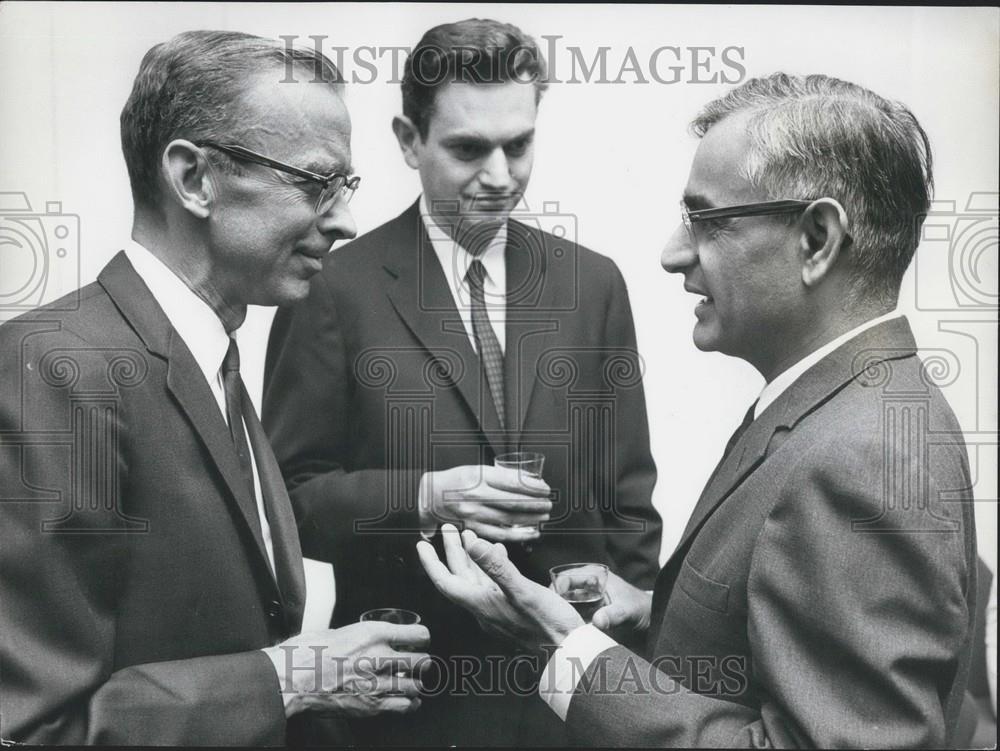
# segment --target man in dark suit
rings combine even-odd
[[[181,34],[147,52],[121,116],[122,142],[135,202],[133,244],[115,256],[92,285],[0,327],[0,730],[5,741],[48,744],[169,745],[273,745],[297,739],[319,741],[337,720],[309,724],[310,709],[341,717],[410,711],[419,704],[411,662],[421,654],[400,655],[395,646],[418,649],[428,641],[425,627],[372,623],[299,636],[306,590],[294,518],[275,460],[241,380],[235,334],[250,304],[286,304],[303,297],[330,244],[355,232],[349,209],[350,123],[332,64],[319,54],[286,50],[278,43],[240,33],[198,31]],[[278,83],[290,69],[317,83],[294,87]]]
[[[536,112],[544,81],[543,61],[532,39],[514,27],[493,21],[471,20],[431,29],[409,57],[403,82],[403,112],[392,124],[406,163],[419,171],[424,194],[407,211],[330,256],[304,304],[277,315],[271,333],[262,414],[296,509],[303,549],[309,557],[332,561],[337,584],[334,625],[352,622],[368,607],[399,606],[417,610],[430,627],[435,655],[473,660],[451,663],[425,713],[396,735],[380,720],[365,737],[372,743],[536,744],[547,742],[539,723],[552,723],[547,708],[510,685],[515,654],[486,638],[473,619],[440,596],[426,578],[413,549],[421,534],[432,539],[441,521],[457,522],[489,539],[508,542],[521,568],[535,581],[547,581],[550,566],[580,560],[602,562],[638,588],[651,588],[657,567],[661,520],[650,504],[655,472],[648,448],[648,429],[632,318],[624,282],[614,262],[574,243],[570,217],[516,211],[531,173]],[[510,451],[530,451],[544,454],[543,480],[492,465],[495,457]],[[499,668],[483,660],[494,653],[502,660]]]
[[[440,589],[488,622],[519,634],[523,643],[558,645],[543,675],[541,693],[575,739],[588,744],[637,746],[942,747],[953,742],[968,669],[976,587],[975,531],[969,470],[959,423],[919,358],[907,320],[893,312],[904,271],[911,260],[932,185],[930,148],[925,134],[909,110],[855,85],[822,76],[800,78],[778,75],[749,81],[706,107],[693,124],[700,142],[683,198],[683,222],[663,253],[662,266],[685,277],[685,289],[700,296],[693,339],[698,347],[746,359],[767,381],[704,490],[676,549],[657,579],[652,598],[616,583],[617,596],[586,625],[560,598],[520,576],[501,548],[465,533],[466,558],[456,530],[445,530],[450,572],[423,543],[421,557]],[[641,657],[602,632],[633,626],[648,631]]]

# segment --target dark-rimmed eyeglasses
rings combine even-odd
[[[793,213],[802,211],[814,201],[812,200],[790,199],[783,199],[771,201],[697,210],[690,210],[683,199],[680,203],[682,221],[693,244],[697,244],[694,232],[693,225],[699,222],[742,217],[774,215]]]
[[[323,186],[315,206],[315,212],[319,215],[327,213],[341,195],[348,204],[358,187],[361,177],[335,172],[326,176],[289,165],[235,144],[222,144],[211,141],[199,141],[194,145],[215,149],[239,160],[258,164],[309,180]]]

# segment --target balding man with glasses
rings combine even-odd
[[[273,41],[234,32],[185,32],[147,52],[121,115],[122,142],[135,205],[132,243],[109,262],[93,285],[0,327],[0,662],[0,728],[4,741],[46,744],[159,745],[279,745],[285,742],[330,742],[338,718],[410,712],[420,704],[414,667],[429,639],[425,626],[363,623],[300,635],[305,594],[302,559],[294,517],[277,465],[241,378],[237,332],[250,304],[285,305],[303,298],[331,245],[356,234],[348,203],[360,180],[351,173],[350,122],[333,64],[317,53],[287,49]],[[323,80],[294,86],[280,83],[286,65]]]
[[[697,296],[695,346],[747,360],[767,382],[727,446],[667,564],[660,572],[651,598],[636,590],[601,609],[586,626],[568,603],[519,574],[501,547],[450,527],[445,534],[449,572],[426,543],[419,543],[423,563],[441,590],[495,627],[522,634],[525,643],[557,646],[542,677],[540,693],[576,741],[596,746],[846,748],[943,748],[955,743],[959,712],[968,673],[976,587],[975,533],[970,474],[960,425],[918,355],[910,325],[894,308],[931,197],[931,155],[926,135],[908,108],[850,83],[819,75],[801,78],[780,74],[748,82],[705,107],[692,126],[701,139],[685,190],[680,225],[661,255],[664,269],[684,276],[684,288]],[[645,632],[646,649],[633,653],[606,634],[612,627]]]

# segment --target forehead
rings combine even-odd
[[[351,123],[348,111],[341,97],[329,85],[304,81],[281,83],[281,76],[273,73],[261,73],[252,80],[243,97],[243,110],[246,114],[245,131],[253,138],[257,146],[272,158],[323,173],[350,166],[350,147]]]
[[[752,186],[742,174],[750,143],[747,131],[748,114],[743,113],[728,116],[713,126],[702,138],[693,160],[685,193],[691,196],[701,196],[714,206],[724,206],[761,200],[759,191]]]
[[[449,83],[437,90],[428,130],[438,137],[459,132],[491,138],[512,137],[534,127],[537,110],[535,88],[533,84],[514,81],[493,84]]]

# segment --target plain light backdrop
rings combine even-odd
[[[118,3],[62,4],[4,2],[0,7],[0,192],[22,192],[39,215],[49,202],[61,202],[61,212],[79,217],[79,246],[53,262],[46,300],[77,280],[89,282],[130,236],[131,201],[119,138],[118,118],[145,50],[185,29],[210,28],[238,30],[265,36],[296,35],[301,45],[313,45],[309,35],[326,35],[322,49],[347,48],[344,74],[372,78],[370,71],[350,62],[358,47],[412,47],[425,30],[436,24],[479,15],[512,22],[537,38],[555,36],[557,77],[570,78],[575,47],[587,65],[606,47],[607,79],[615,79],[631,48],[648,84],[627,70],[620,84],[588,82],[553,84],[540,105],[534,174],[525,199],[529,211],[554,203],[575,224],[578,241],[615,259],[627,280],[642,354],[654,455],[660,472],[654,501],[666,520],[662,558],[670,553],[730,432],[763,386],[760,376],[742,361],[697,351],[691,342],[695,298],[682,291],[682,280],[659,269],[659,250],[679,221],[677,207],[696,142],[686,127],[701,105],[732,88],[728,84],[690,82],[718,72],[733,80],[741,72],[722,62],[723,49],[745,67],[746,78],[778,71],[827,74],[850,80],[908,104],[926,129],[934,147],[938,209],[904,286],[902,309],[908,312],[922,347],[937,360],[947,393],[966,431],[976,486],[980,554],[996,569],[997,427],[997,295],[998,87],[1000,20],[997,8],[757,7],[688,6],[363,4],[325,5]],[[347,101],[352,117],[354,163],[364,182],[351,207],[361,233],[401,213],[419,194],[418,175],[404,165],[389,124],[401,105],[390,53],[382,55],[372,83],[348,84]],[[259,399],[263,351],[272,310],[255,308],[241,334],[247,384]],[[11,300],[34,272],[3,233],[11,224],[0,213],[0,303]],[[649,55],[662,46],[680,47],[684,69],[677,84],[656,83],[649,72]],[[661,54],[658,75],[670,81],[673,53]],[[0,212],[20,211],[17,197],[4,196]],[[711,63],[697,71],[690,65],[692,53]],[[45,218],[48,233],[60,220]]]

